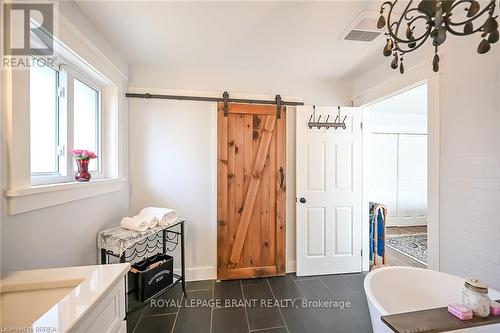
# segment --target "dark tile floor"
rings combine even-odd
[[[299,278],[294,274],[287,274],[286,276],[260,279],[227,281],[202,281],[187,283],[188,296],[185,300],[179,285],[156,299],[146,306],[130,314],[127,318],[128,333],[158,332],[187,333],[286,333],[320,333],[324,332],[335,333],[357,333],[372,332],[369,314],[363,287],[364,274],[331,275]],[[130,299],[130,306],[134,306],[134,300]]]

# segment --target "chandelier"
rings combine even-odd
[[[499,39],[497,16],[494,16],[496,7],[496,0],[491,0],[483,9],[478,1],[474,0],[421,0],[417,7],[412,7],[413,0],[409,1],[400,17],[394,21],[392,17],[394,8],[399,0],[388,0],[381,5],[380,16],[376,25],[380,30],[387,25],[388,30],[385,34],[387,39],[383,52],[385,57],[394,56],[390,66],[396,70],[399,66],[400,73],[404,74],[404,67],[403,62],[405,54],[415,51],[430,38],[435,50],[433,61],[433,72],[439,72],[439,61],[438,48],[445,42],[448,35],[465,36],[480,33],[482,38],[476,51],[482,55],[490,50],[491,44],[496,43]],[[461,19],[459,14],[460,10],[466,11]],[[417,25],[421,30],[414,31]],[[383,17],[386,10],[388,10],[387,16]]]

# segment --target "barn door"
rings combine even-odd
[[[245,104],[229,104],[228,116],[224,116],[224,107],[221,102],[218,107],[218,172],[217,241],[218,279],[233,279],[283,275],[285,271],[285,224],[286,158],[285,154],[286,142],[286,113],[284,107],[278,120],[276,106]]]

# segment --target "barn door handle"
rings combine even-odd
[[[279,171],[280,175],[280,188],[283,190],[287,189],[286,188],[286,183],[285,185],[286,178],[285,180],[285,175],[283,167],[280,167]]]

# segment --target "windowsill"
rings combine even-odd
[[[7,190],[5,194],[8,200],[8,211],[9,215],[14,215],[39,209],[87,198],[117,191],[121,190],[126,180],[125,178],[107,178],[92,180],[89,182],[73,182],[43,185],[39,185],[16,189]]]

